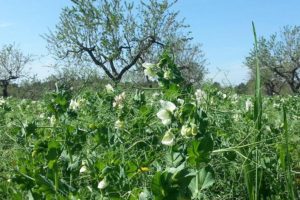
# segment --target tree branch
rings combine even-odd
[[[130,69],[131,67],[135,65],[138,60],[139,60],[143,53],[149,49],[152,45],[152,44],[156,43],[156,40],[154,36],[150,36],[146,38],[141,42],[148,40],[148,42],[145,46],[140,49],[140,50],[134,57],[129,64],[122,69],[119,74],[116,78],[116,80],[120,81],[124,73]]]

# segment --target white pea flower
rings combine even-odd
[[[152,94],[152,97],[155,99],[159,97],[160,95],[160,93],[156,92]]]
[[[147,192],[143,191],[139,194],[139,199],[148,199],[149,196],[148,196]]]
[[[190,124],[186,125],[188,124],[183,125],[181,129],[181,135],[185,137],[196,136],[198,133],[198,129],[196,125],[197,124],[191,123]]]
[[[176,108],[177,108],[175,104],[169,101],[160,100],[160,102],[162,109],[165,109],[172,113],[173,113]]]
[[[123,108],[124,105],[123,104],[126,96],[125,92],[122,92],[122,93],[114,98],[113,107],[119,108],[119,109]]]
[[[191,128],[186,125],[183,125],[181,129],[181,135],[185,137],[188,137],[189,136],[191,132]]]
[[[72,110],[77,110],[78,109],[80,105],[79,101],[71,99],[73,100],[70,101],[69,108]]]
[[[172,72],[170,70],[166,70],[164,73],[164,79],[169,80],[173,78]]]
[[[4,104],[5,104],[5,101],[2,96],[0,99],[0,106]]]
[[[104,179],[99,182],[97,187],[99,188],[97,189],[105,189],[108,185],[108,183],[105,177]]]
[[[237,94],[233,94],[231,97],[233,103],[237,103],[238,101],[238,95]]]
[[[123,129],[125,125],[124,121],[118,120],[115,122],[115,129],[121,130],[122,129]]]
[[[235,113],[232,117],[234,118],[232,119],[236,122],[239,121],[241,117],[240,116],[238,113]]]
[[[50,122],[51,126],[52,126],[56,123],[56,119],[54,115],[53,115],[49,118]]]
[[[226,99],[227,98],[227,94],[223,93],[222,97],[224,98],[222,99]]]
[[[222,91],[218,91],[217,94],[219,96],[223,98],[224,99],[228,96],[226,94],[221,92]]]
[[[280,108],[280,104],[276,103],[274,103],[273,106],[275,108]]]
[[[173,133],[172,134],[172,129],[169,129],[165,134],[163,137],[162,141],[161,141],[163,145],[169,146],[173,146],[175,143],[175,137]]]
[[[107,84],[106,86],[105,84],[105,89],[107,93],[113,93],[114,91],[114,89],[112,85],[111,84]]]
[[[84,164],[80,169],[80,171],[78,172],[83,173],[87,171],[87,168]]]
[[[177,102],[181,105],[185,104],[184,103],[184,100],[179,98],[178,97]]]
[[[163,109],[161,110],[157,113],[157,116],[160,120],[161,118],[162,123],[165,125],[169,125],[171,122],[171,118],[172,116],[170,112],[166,110]]]
[[[21,102],[21,104],[24,104],[22,105],[27,104],[27,100],[26,99],[22,99]]]
[[[190,124],[191,128],[191,133],[194,137],[195,136],[198,134],[198,129],[196,124],[192,123]]]
[[[150,78],[150,79],[154,80],[157,76],[156,71],[155,73],[155,69],[156,65],[151,63],[144,63],[141,65],[145,68],[144,70],[144,74]]]
[[[249,111],[253,106],[253,104],[251,100],[249,99],[247,99],[245,103],[245,107],[246,111]]]
[[[157,117],[161,120],[164,125],[169,125],[171,122],[172,115],[174,111],[176,108],[175,104],[172,104],[174,103],[168,101],[160,100],[161,106],[162,107],[158,113],[157,112]]]
[[[200,89],[197,89],[195,93],[196,99],[196,100],[199,104],[201,101],[206,99],[207,97],[206,93]]]
[[[39,116],[39,118],[43,119],[44,117],[45,119],[45,113],[41,113]]]
[[[286,99],[284,98],[280,98],[280,102],[283,103],[287,102],[286,101]]]

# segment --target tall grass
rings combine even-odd
[[[291,162],[289,150],[289,140],[288,127],[286,111],[286,107],[284,105],[283,108],[283,113],[284,135],[283,140],[285,140],[281,143],[283,143],[283,152],[281,158],[281,165],[283,169],[285,172],[286,185],[286,189],[288,193],[288,199],[293,200],[297,199],[296,198],[296,195],[294,191],[294,186],[292,177],[291,172]]]
[[[259,144],[263,143],[262,138],[262,116],[263,110],[262,103],[261,80],[260,67],[260,63],[258,55],[258,44],[256,31],[254,23],[252,21],[252,26],[254,38],[254,46],[256,63],[255,84],[255,89],[253,118],[255,125],[256,134],[254,138],[254,144],[256,144],[254,148],[250,148],[248,154],[247,158],[244,164],[243,170],[244,174],[245,182],[248,192],[248,198],[251,200],[257,200],[261,198],[265,198],[264,190],[268,189],[263,187],[269,187],[262,183],[264,176],[264,171],[261,165],[262,156],[263,152],[259,148]],[[289,141],[288,126],[286,113],[286,109],[287,108],[283,107],[283,139],[281,148],[280,162],[281,160],[281,166],[285,173],[286,189],[288,199],[294,200],[297,198],[294,190],[293,177],[291,173],[291,162],[289,150]],[[252,164],[255,163],[255,166]]]
[[[261,137],[261,133],[262,121],[261,123],[262,115],[262,104],[261,85],[260,68],[258,54],[258,44],[256,32],[254,22],[252,22],[252,26],[253,30],[255,45],[256,68],[256,70],[255,89],[254,110],[254,118],[256,126],[257,131],[257,135],[255,141],[256,142],[260,142]],[[254,195],[255,199],[256,200],[259,198],[259,193],[260,185],[262,174],[258,175],[258,163],[260,159],[259,158],[258,146],[256,146],[255,149],[255,197]]]
[[[248,154],[248,159],[245,161],[243,169],[245,182],[248,192],[248,196],[250,200],[255,200],[259,199],[260,194],[259,194],[261,182],[263,174],[261,170],[259,172],[259,160],[260,162],[259,154],[258,145],[261,139],[262,117],[262,101],[261,86],[260,67],[258,55],[258,44],[255,26],[253,21],[252,23],[252,27],[254,38],[254,45],[256,61],[255,87],[254,106],[254,118],[256,132],[255,139],[255,146],[253,150],[252,148]],[[254,159],[255,168],[253,168],[251,163]],[[251,154],[254,149],[255,156]]]

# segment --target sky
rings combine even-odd
[[[286,25],[300,25],[300,0],[179,0],[172,9],[180,11],[179,19],[185,18],[185,23],[191,25],[189,29],[192,33],[195,43],[200,43],[206,56],[208,73],[206,78],[214,81],[218,81],[224,85],[236,85],[249,79],[249,73],[246,66],[244,66],[245,57],[248,55],[253,43],[253,38],[251,22],[254,21],[256,26],[258,36],[263,36],[267,37],[276,32],[278,32]],[[44,78],[54,71],[49,66],[54,62],[48,52],[46,47],[47,43],[42,36],[50,30],[54,30],[56,25],[59,21],[59,17],[62,8],[71,5],[71,0],[0,0],[0,47],[5,44],[16,43],[24,53],[35,55],[35,62],[30,65],[30,72],[37,75],[40,78]]]

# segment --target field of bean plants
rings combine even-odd
[[[196,89],[186,83],[168,54],[164,54],[158,64],[144,63],[145,73],[158,82],[159,88],[125,88],[111,84],[106,85],[96,91],[86,91],[76,94],[68,87],[57,84],[57,89],[38,101],[9,98],[0,100],[0,199],[137,199],[141,200],[212,199],[220,200],[233,199],[298,199],[300,186],[300,96],[279,96],[269,97],[261,96],[259,87],[256,88],[255,96],[237,95],[230,91],[220,91],[207,83]],[[259,74],[255,84],[259,84]]]

